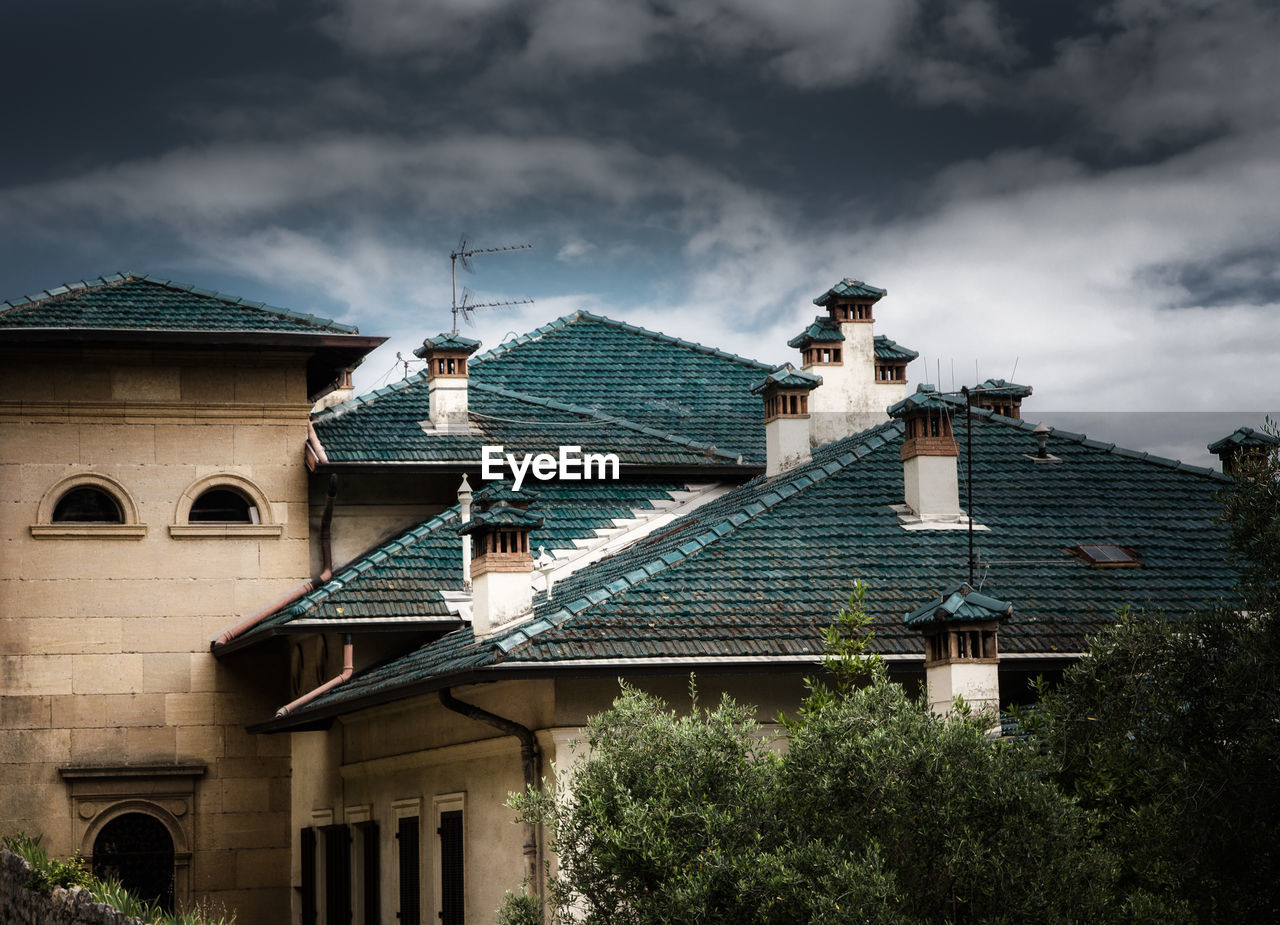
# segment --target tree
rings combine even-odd
[[[1238,922],[1280,920],[1280,853],[1275,849],[1280,820],[1280,465],[1275,454],[1243,465],[1232,485],[1223,492],[1223,519],[1228,528],[1228,558],[1241,568],[1240,607],[1221,605],[1183,618],[1125,611],[1116,626],[1091,640],[1086,656],[1066,671],[1058,689],[1041,691],[1039,709],[1025,719],[1030,731],[1045,741],[1061,787],[1102,818],[1110,852],[1121,861],[1120,890],[1133,915],[1168,921]]]
[[[1102,920],[1105,916],[1110,863],[1091,848],[1090,819],[1052,783],[1036,747],[1024,742],[993,742],[963,708],[940,718],[888,679],[882,662],[868,654],[861,586],[828,635],[830,684],[816,681],[798,717],[787,721],[789,748],[781,755],[768,747],[751,711],[726,698],[714,709],[699,708],[680,716],[657,699],[625,685],[613,708],[589,721],[585,737],[590,754],[576,769],[568,792],[532,792],[512,799],[518,812],[549,824],[551,846],[559,856],[559,878],[552,881],[550,904],[559,916],[587,923],[723,922],[727,923],[1017,921]]]

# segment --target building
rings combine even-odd
[[[571,315],[482,353],[477,343],[450,333],[424,341],[422,374],[309,415],[310,405],[376,342],[321,320],[285,345],[224,337],[199,368],[285,364],[299,380],[276,443],[259,437],[240,407],[225,460],[195,430],[200,415],[231,414],[208,392],[193,392],[183,421],[133,433],[122,423],[99,452],[96,395],[59,396],[62,430],[43,430],[48,357],[14,378],[2,420],[20,438],[4,456],[6,562],[5,665],[4,771],[34,796],[2,806],[4,827],[62,815],[69,827],[52,835],[54,850],[95,850],[90,822],[110,813],[161,818],[175,842],[175,893],[226,895],[249,921],[281,921],[290,892],[293,922],[489,921],[504,892],[541,873],[542,833],[515,825],[503,802],[508,792],[573,765],[572,740],[588,715],[609,705],[623,676],[681,703],[694,670],[705,698],[728,690],[769,719],[795,706],[821,655],[821,632],[858,579],[868,584],[878,646],[895,675],[942,707],[958,692],[985,709],[1027,699],[1029,678],[1060,671],[1124,603],[1182,609],[1232,592],[1213,519],[1222,476],[1021,420],[1027,386],[991,381],[974,390],[974,404],[905,382],[913,352],[873,332],[884,290],[847,279],[814,300],[828,311],[794,340],[801,366],[777,368],[587,313]],[[88,340],[100,362],[151,369],[158,356],[110,346],[64,303],[129,301],[133,288],[180,301],[221,298],[123,276],[0,308],[0,341],[16,361],[39,329],[51,354]],[[142,513],[113,527],[147,524],[142,555],[122,563],[104,526],[94,544],[38,537],[68,478],[109,478],[127,488]],[[211,486],[272,512],[232,531],[226,505],[211,515],[227,536],[193,536],[187,497]],[[154,701],[174,711],[132,738],[99,712],[69,725],[66,711],[104,701],[124,715]],[[524,471],[523,484],[483,479],[484,448],[500,445]],[[138,779],[178,793],[171,803],[139,795]],[[49,432],[75,465],[47,464]],[[282,468],[287,490],[266,486],[269,461]],[[236,446],[269,446],[260,457],[237,459]],[[75,651],[44,654],[35,637]],[[168,443],[193,434],[176,462]],[[148,658],[163,636],[172,659]],[[300,386],[301,370],[315,368],[315,386]],[[251,532],[274,524],[283,538]],[[165,748],[129,750],[155,738]]]

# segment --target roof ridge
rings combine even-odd
[[[663,432],[656,428],[583,406],[575,405],[478,381],[471,384],[477,389],[528,403],[592,418],[602,423],[613,424],[687,448],[697,450],[706,454],[734,460],[741,458],[743,454],[719,449],[713,444],[701,442],[673,433]]]
[[[727,359],[754,368],[769,370],[775,368],[766,363],[716,348],[631,324],[584,310],[578,310],[539,327],[525,334],[504,342],[490,350],[473,357],[472,364],[501,355],[513,347],[529,341],[579,320],[593,321],[641,335],[660,342],[678,345],[706,355]]]
[[[377,398],[413,387],[426,379],[429,370],[423,369],[416,372],[409,376],[331,406],[313,414],[312,423],[318,423],[333,417],[337,417],[370,403]]]
[[[22,308],[82,290],[101,288],[125,281],[138,281],[223,302],[227,304],[243,306],[282,317],[337,329],[344,333],[357,334],[359,328],[326,318],[198,287],[193,284],[182,283],[149,274],[136,273],[131,271],[121,271],[89,280],[81,280],[57,286],[13,300],[0,301],[0,306],[9,306],[0,310],[0,314],[18,308]]]

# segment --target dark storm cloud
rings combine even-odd
[[[1008,375],[1015,361],[1045,407],[1226,408],[1259,389],[1251,371],[1280,363],[1273,252],[1280,222],[1263,191],[1280,187],[1280,136],[1275,103],[1280,23],[1272,3],[1132,0],[1071,4],[952,0],[606,2],[594,0],[329,0],[320,4],[225,2],[20,5],[5,11],[17,81],[5,114],[13,142],[0,150],[0,268],[5,296],[128,266],[344,317],[394,339],[375,373],[448,319],[448,250],[465,228],[484,244],[533,241],[532,256],[487,262],[469,283],[487,298],[537,296],[537,306],[483,318],[478,333],[488,341],[585,307],[770,360],[794,359],[782,344],[813,311],[808,300],[840,276],[857,275],[891,289],[880,327],[929,356],[931,371]]]

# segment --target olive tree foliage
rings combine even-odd
[[[786,720],[787,748],[774,749],[752,710],[726,697],[711,709],[696,702],[687,715],[626,684],[611,709],[589,720],[582,739],[590,754],[575,768],[569,788],[514,795],[511,804],[523,818],[544,822],[559,863],[558,876],[549,878],[547,904],[552,920],[591,923],[947,922],[962,919],[990,922],[1106,920],[1112,863],[1093,848],[1089,816],[1055,786],[1034,744],[991,740],[963,707],[941,718],[889,680],[880,659],[869,655],[861,585],[828,634],[828,677],[810,684],[810,693],[796,717]],[[503,921],[538,921],[536,899],[511,897]]]
[[[1183,618],[1124,611],[1117,625],[1091,640],[1087,655],[1068,670],[1055,691],[1042,690],[1039,709],[1025,718],[1029,730],[1045,742],[1061,788],[1101,818],[1107,851],[1120,860],[1119,897],[1135,918],[1205,922],[1280,921],[1280,652],[1280,465],[1275,454],[1244,466],[1222,496],[1230,559],[1241,569],[1240,606],[1222,605]]]

